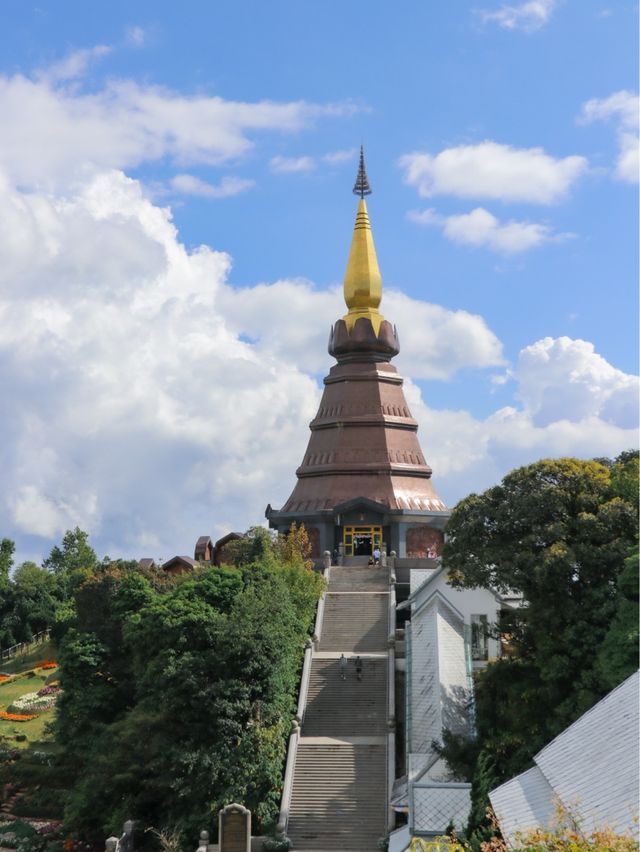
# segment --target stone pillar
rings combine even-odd
[[[325,550],[323,554],[323,566],[325,570],[331,567],[331,553],[329,550]]]

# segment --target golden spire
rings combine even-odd
[[[364,195],[371,193],[365,170],[363,150],[361,146],[359,169],[354,191],[360,198],[348,262],[344,280],[344,297],[349,310],[344,319],[350,332],[359,317],[370,319],[377,337],[383,318],[378,309],[382,294],[382,282],[378,264]]]

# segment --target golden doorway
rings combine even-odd
[[[382,542],[382,526],[343,526],[343,534],[344,556],[371,556],[376,547],[381,548]]]

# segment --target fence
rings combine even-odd
[[[34,635],[31,642],[19,643],[8,648],[0,651],[0,662],[6,660],[10,659],[18,654],[29,651],[36,646],[43,643],[49,639],[50,634],[50,630],[47,629]]]

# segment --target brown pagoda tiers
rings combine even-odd
[[[400,351],[397,331],[378,311],[382,294],[382,284],[364,195],[370,194],[362,150],[358,175],[354,191],[360,198],[344,285],[344,295],[349,312],[335,323],[330,332],[329,353],[338,361],[324,380],[325,388],[318,412],[310,424],[311,436],[303,460],[296,472],[298,483],[280,511],[267,507],[266,516],[271,527],[286,533],[293,521],[304,524],[310,535],[316,559],[326,550],[350,556],[371,554],[376,544],[402,557],[430,557],[440,552],[443,525],[450,514],[433,487],[431,469],[424,457],[417,436],[418,425],[411,415],[403,391],[403,381],[390,361]]]

